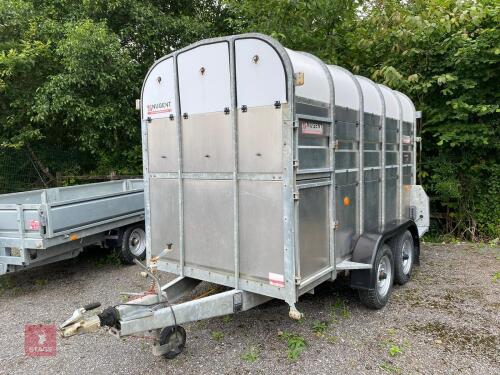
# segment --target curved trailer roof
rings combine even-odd
[[[175,52],[156,61],[148,72],[142,91],[142,115],[143,119],[167,117],[175,113],[180,102],[180,113],[196,114],[222,111],[231,106],[231,72],[234,68],[236,79],[236,105],[249,107],[271,105],[278,101],[282,103],[289,102],[290,95],[311,101],[330,104],[333,99],[335,105],[359,111],[362,106],[364,112],[415,123],[415,107],[406,95],[382,85],[377,85],[366,77],[355,76],[345,69],[337,66],[327,66],[314,56],[285,48],[275,40],[262,34],[245,34],[202,41]],[[302,73],[304,77],[303,84],[293,85],[295,73]],[[335,98],[331,99],[330,86],[332,80]],[[234,65],[230,62],[234,54]]]

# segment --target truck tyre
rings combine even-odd
[[[144,227],[141,223],[140,225],[132,225],[126,228],[123,234],[121,242],[120,255],[121,260],[126,264],[133,264],[134,259],[144,260],[146,256],[146,233]]]
[[[410,279],[415,257],[415,252],[413,238],[410,232],[407,229],[405,232],[395,238],[391,241],[391,245],[394,256],[394,268],[395,274],[394,278],[396,283],[402,285],[409,281]]]
[[[164,345],[168,344],[172,349],[161,355],[167,359],[173,359],[183,351],[185,347],[186,339],[186,333],[185,329],[181,326],[177,325],[178,326],[170,326],[163,329],[160,333],[159,345]]]
[[[372,276],[375,280],[372,280],[374,287],[373,289],[363,290],[359,290],[359,295],[362,303],[367,307],[373,309],[382,309],[386,304],[392,291],[392,286],[394,278],[394,258],[391,249],[387,244],[383,244],[377,251],[374,262]]]

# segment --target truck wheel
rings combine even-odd
[[[394,275],[394,261],[391,249],[388,245],[384,244],[378,249],[373,266],[374,272],[372,273],[374,289],[366,290],[359,290],[359,295],[362,303],[367,307],[373,309],[380,309],[385,306],[391,294]]]
[[[162,355],[167,359],[173,359],[183,351],[185,347],[186,339],[186,333],[185,329],[181,326],[170,326],[165,328],[161,331],[160,336],[159,342],[161,346],[168,344],[171,349]]]
[[[133,259],[135,258],[140,260],[144,260],[146,256],[146,233],[143,225],[132,225],[125,230],[123,234],[121,243],[120,256],[122,260],[125,264],[133,264]]]
[[[414,263],[415,255],[413,237],[409,231],[405,231],[404,233],[396,237],[391,243],[394,256],[395,282],[402,285],[409,281],[411,274],[412,268]]]

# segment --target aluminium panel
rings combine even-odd
[[[234,274],[234,232],[233,209],[234,193],[232,180],[190,180],[184,180],[184,213],[185,265],[197,268]]]
[[[397,168],[386,168],[386,175],[385,184],[386,188],[385,211],[385,215],[386,223],[397,219],[397,207],[398,187]]]
[[[182,118],[182,146],[183,168],[183,172],[232,172],[234,167],[234,156],[232,134],[231,117],[221,112],[211,112],[213,113],[199,114],[190,116],[186,119]]]
[[[364,215],[363,220],[365,231],[378,228],[380,224],[380,187],[381,183],[380,178],[380,169],[365,170],[364,175],[364,189],[363,193],[364,203]]]
[[[274,48],[268,43],[262,40],[251,38],[235,40],[236,89],[237,93],[237,107],[245,106],[250,107],[274,105],[276,101],[285,103],[287,99],[287,95],[286,74],[280,57]]]
[[[282,109],[272,106],[248,108],[247,112],[238,111],[238,171],[244,173],[282,173],[282,121]]]
[[[358,177],[358,171],[352,172],[344,172],[336,173],[335,202],[336,218],[338,226],[335,232],[335,257],[336,263],[348,257],[351,252],[358,233],[357,223],[358,201],[357,203]]]
[[[178,200],[179,189],[178,181],[173,179],[161,179],[151,178],[149,183],[150,187],[150,206],[155,208],[151,210],[151,255],[154,256],[158,255],[166,249],[169,249],[162,258],[168,261],[175,262],[179,262],[180,229],[179,224],[179,198]]]
[[[298,226],[300,261],[300,276],[302,280],[314,274],[330,265],[329,242],[329,185],[319,187],[300,189]]]
[[[116,218],[134,213],[138,213],[144,211],[144,195],[143,191],[136,191],[127,193],[84,201],[61,204],[49,208],[49,226],[53,235],[67,230],[72,230],[84,226],[95,224],[110,219]]]
[[[272,274],[284,276],[283,227],[282,181],[263,181],[239,180],[239,204],[240,266],[241,278],[256,280],[267,283],[273,282],[269,280]]]
[[[149,73],[144,83],[142,100],[142,115],[143,119],[152,118],[150,119],[164,118],[176,113],[175,102],[175,92],[176,84],[174,80],[174,69],[173,58],[171,57],[158,63]]]
[[[180,105],[181,113],[186,113],[190,115],[222,111],[226,108],[231,107],[230,78],[229,57],[229,43],[225,41],[209,44],[200,46],[179,53],[177,59],[180,101]]]
[[[178,152],[177,131],[176,122],[167,118],[153,120],[147,125],[149,169],[149,173],[176,172],[178,169]]]

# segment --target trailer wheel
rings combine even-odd
[[[121,243],[120,254],[121,260],[126,264],[133,264],[134,259],[144,260],[146,256],[146,233],[143,225],[134,225],[127,227],[123,234]]]
[[[407,229],[404,233],[396,237],[391,243],[394,256],[395,272],[395,282],[402,285],[409,281],[414,262],[415,256],[413,237]]]
[[[165,328],[161,331],[160,336],[159,342],[161,346],[168,344],[172,349],[161,355],[167,359],[173,359],[183,351],[185,347],[186,339],[186,333],[185,329],[181,326],[170,326]]]
[[[394,258],[391,249],[388,245],[384,244],[377,251],[373,267],[375,272],[372,272],[372,277],[375,278],[373,285],[375,285],[374,289],[364,290],[359,290],[359,295],[362,303],[369,308],[374,309],[381,309],[386,305],[392,291],[392,287],[394,276]]]

